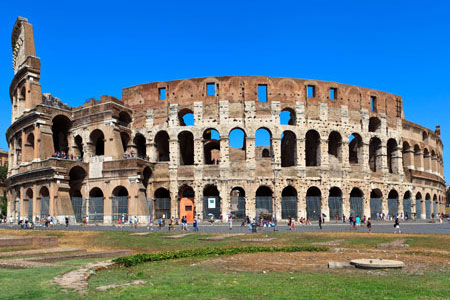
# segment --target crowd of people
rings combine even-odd
[[[77,155],[68,155],[66,152],[62,151],[60,152],[55,152],[52,156],[52,158],[64,159],[69,160],[81,161],[82,159],[81,155],[75,156]]]

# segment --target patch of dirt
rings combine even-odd
[[[229,234],[223,234],[217,235],[210,237],[205,238],[201,238],[198,240],[207,241],[213,241],[224,240],[226,238],[237,236],[241,236],[246,234],[242,233],[231,233]]]
[[[103,286],[96,287],[96,290],[103,291],[120,287],[122,287],[134,285],[141,285],[146,283],[146,281],[140,280],[136,280],[131,282],[120,284],[114,284]]]
[[[243,239],[239,240],[242,242],[257,243],[262,243],[269,242],[275,240],[275,238],[254,238],[252,239]]]
[[[377,249],[381,249],[396,250],[405,250],[409,248],[409,245],[403,243],[406,240],[400,239],[396,240],[392,241],[394,242],[378,244],[377,247]]]
[[[325,272],[369,272],[365,270],[351,269],[346,269],[328,270],[328,262],[332,261],[349,262],[354,259],[378,259],[376,258],[399,260],[405,262],[405,268],[399,272],[419,275],[428,270],[450,270],[450,260],[446,257],[435,257],[411,255],[382,251],[356,251],[349,249],[336,249],[336,251],[320,252],[273,253],[243,254],[227,257],[223,257],[204,261],[196,265],[234,272],[260,272],[264,273],[271,272],[293,272],[302,271]]]
[[[340,240],[335,240],[327,242],[324,242],[314,243],[312,244],[316,246],[320,246],[331,247],[338,246],[343,242],[345,241],[342,239],[338,239]]]

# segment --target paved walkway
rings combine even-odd
[[[450,224],[446,222],[442,224],[436,223],[431,223],[424,221],[408,222],[401,222],[400,225],[402,233],[435,234],[450,234]],[[116,231],[139,232],[149,231],[145,225],[137,228],[126,226],[122,227],[109,225],[91,225],[87,227],[83,227],[79,225],[72,225],[67,228],[61,224],[47,228],[38,226],[33,230],[58,230],[81,231]],[[322,231],[315,222],[311,225],[300,225],[296,222],[296,232],[353,232],[356,230],[351,230],[348,224],[337,223],[333,222],[329,222],[322,225]],[[228,224],[224,223],[216,223],[212,224],[206,223],[199,223],[200,232],[213,233],[246,233],[250,232],[248,226],[240,227],[240,222],[233,223],[233,229],[229,231]],[[372,232],[379,233],[394,233],[393,222],[373,222]],[[285,222],[278,226],[278,232],[290,232]],[[18,225],[9,225],[1,224],[0,229],[19,229]],[[258,232],[273,232],[274,228],[258,228]],[[177,225],[174,233],[182,233],[181,226]],[[356,232],[366,232],[366,227],[362,225]],[[164,226],[161,231],[168,232],[168,226]],[[153,231],[159,232],[158,226],[153,226]],[[192,232],[192,225],[190,225],[188,232]]]

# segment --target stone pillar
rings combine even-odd
[[[426,200],[422,199],[420,205],[421,203],[421,216],[420,218],[422,219],[426,219],[426,208],[425,201]]]
[[[272,135],[272,146],[273,156],[272,160],[274,164],[273,168],[274,167],[279,168],[281,167],[281,141],[280,137],[273,137]]]
[[[204,220],[203,206],[203,188],[199,183],[192,187],[194,190],[195,195],[194,196],[195,217],[198,217],[198,219],[203,220]],[[220,194],[220,190],[218,186],[218,188]]]
[[[218,184],[218,189],[220,194],[221,200],[221,213],[223,216],[224,220],[228,220],[228,218],[226,218],[230,212],[230,194],[227,189],[227,185],[225,180]]]
[[[21,142],[22,140],[21,147],[21,158],[20,162],[26,162],[26,146],[27,142],[26,135],[24,130],[22,130],[21,133]]]
[[[351,168],[349,158],[349,143],[348,139],[344,136],[342,140],[342,160],[341,158],[343,168],[348,170]]]
[[[304,134],[299,138],[297,138],[297,166],[300,174],[299,175],[304,177],[305,175],[306,169],[305,150],[305,139]]]
[[[256,168],[255,157],[255,137],[250,135],[246,137],[246,164],[248,169],[253,170]]]
[[[33,148],[34,146],[33,160],[39,160],[40,155],[39,154],[39,148],[41,138],[40,134],[39,125],[38,125],[34,127],[34,143]]]
[[[329,166],[329,162],[328,145],[328,137],[321,137],[320,140],[320,165],[322,170],[328,170]]]
[[[424,171],[424,165],[423,152],[421,151],[417,151],[419,152],[415,153],[415,169],[419,171]],[[417,165],[416,163],[417,160]]]
[[[342,211],[345,216],[347,220],[350,215],[350,193],[349,193],[342,191]]]
[[[158,157],[156,156],[158,155],[157,150],[155,146],[155,144],[152,140],[152,142],[146,143],[146,149],[147,155],[148,157],[150,162],[154,163],[158,161]]]
[[[379,159],[381,159],[381,167],[380,169],[378,164],[376,167],[376,171],[381,170],[382,174],[385,175],[389,173],[389,171],[387,161],[387,151],[386,142],[385,144],[382,140],[381,149],[381,158],[380,157],[377,157],[376,162],[380,161]]]
[[[362,145],[362,153],[363,161],[361,162],[358,161],[359,164],[362,164],[364,173],[366,174],[370,174],[371,170],[370,171],[369,158],[369,143],[368,143],[363,140]]]
[[[200,137],[196,136],[195,138],[194,136],[194,165],[197,166],[202,166],[204,163],[204,155],[203,140],[201,136]]]
[[[322,214],[325,213],[326,217],[325,216],[325,221],[330,221],[329,204],[328,194],[326,191],[322,191],[321,204],[321,212]]]
[[[228,169],[229,167],[229,137],[227,136],[221,136],[220,139],[220,169]]]

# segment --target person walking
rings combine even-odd
[[[395,218],[394,229],[394,233],[398,233],[400,234],[401,232],[399,222],[399,218],[397,217]]]
[[[68,228],[69,226],[69,219],[67,215],[65,218],[65,227]]]
[[[320,216],[319,219],[319,227],[321,231],[322,229],[322,216]]]
[[[371,232],[372,225],[371,218],[368,218],[367,223],[367,227],[368,233],[372,233]]]
[[[232,215],[230,214],[228,218],[229,228],[229,230],[232,230]]]

